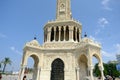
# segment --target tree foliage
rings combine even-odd
[[[109,63],[110,64],[103,63],[104,69],[104,73],[105,77],[107,75],[118,77],[120,76],[120,72],[118,70],[117,72],[116,65],[117,64]],[[98,63],[97,63],[94,68],[93,72],[94,76],[99,77],[97,76],[101,76],[100,69],[99,71]]]
[[[98,62],[95,66],[93,72],[95,77],[96,75],[97,77],[101,75],[100,72],[98,65]]]
[[[6,57],[7,58],[4,58],[3,62],[2,60],[3,66],[3,72],[2,70],[3,74],[5,70],[7,64],[10,64],[11,66],[12,60],[11,62],[10,58]]]

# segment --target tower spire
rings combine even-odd
[[[70,20],[71,18],[71,13],[70,0],[57,0],[57,5],[56,16],[56,20]]]

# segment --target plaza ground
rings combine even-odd
[[[17,80],[18,79],[18,75],[2,75],[2,80]],[[27,75],[27,80],[32,80],[32,74],[27,74],[26,77]],[[115,80],[120,80],[120,79],[116,78]],[[98,80],[96,77],[94,80]]]

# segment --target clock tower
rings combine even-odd
[[[70,0],[57,0],[56,18],[54,21],[50,21],[45,24],[44,29],[44,41],[43,45],[40,45],[36,38],[33,40],[25,44],[23,56],[21,65],[21,69],[19,75],[19,79],[17,80],[23,80],[24,73],[27,66],[29,56],[30,57],[32,57],[34,61],[32,78],[30,79],[35,80],[94,80],[93,73],[93,69],[94,67],[92,63],[92,58],[95,57],[96,57],[98,61],[98,65],[101,73],[101,80],[104,80],[103,69],[104,71],[101,55],[100,49],[101,51],[101,45],[90,39],[86,36],[83,38],[81,38],[82,28],[82,27],[81,23],[77,21],[72,19],[72,17],[70,5]]]

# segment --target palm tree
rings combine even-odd
[[[0,63],[0,69],[2,66],[1,61]]]
[[[1,73],[2,62],[0,62],[0,71]]]
[[[3,61],[2,64],[3,62],[3,74],[5,70],[7,64],[10,64],[11,66],[12,60],[11,62],[10,58],[6,57]]]

